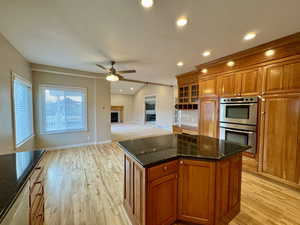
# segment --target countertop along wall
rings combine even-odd
[[[124,123],[129,123],[134,121],[133,113],[134,97],[133,95],[121,94],[111,94],[111,106],[124,106]]]
[[[172,87],[159,86],[153,85],[147,85],[140,89],[134,96],[134,118],[135,122],[142,124],[144,124],[144,100],[145,96],[156,96],[157,105],[156,112],[157,113],[156,126],[167,129],[171,130],[173,122],[174,112],[174,92]]]
[[[33,71],[34,95],[34,106],[36,126],[36,142],[37,146],[49,149],[56,149],[64,147],[80,146],[89,144],[109,142],[111,140],[110,121],[110,83],[104,79],[79,77],[57,74],[46,72]],[[39,101],[39,86],[44,84],[57,85],[71,87],[80,87],[87,88],[87,106],[88,114],[87,112],[88,120],[87,118],[88,131],[52,134],[40,134],[40,121],[39,112],[40,108]],[[63,69],[65,73],[68,70]],[[74,73],[74,69],[70,72]]]
[[[30,81],[32,80],[32,75],[30,65],[22,55],[6,40],[4,36],[0,32],[0,116],[1,120],[0,125],[0,154],[7,153],[12,153],[15,151],[14,146],[13,129],[12,104],[12,95],[11,91],[12,85],[12,72],[24,77],[26,79]],[[19,151],[34,150],[34,138],[33,138],[27,142],[16,150]]]

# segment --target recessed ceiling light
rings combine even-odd
[[[178,68],[179,67],[181,67],[185,64],[181,61],[177,63]]]
[[[227,61],[227,66],[232,67],[236,64],[235,63],[234,61],[229,61],[228,63]]]
[[[210,51],[205,51],[201,54],[205,57],[206,57],[212,54],[211,53]]]
[[[124,90],[120,89],[120,93],[121,92]]]
[[[256,37],[256,33],[254,32],[250,32],[248,33],[244,36],[244,40],[250,40],[255,38]]]
[[[181,17],[177,19],[176,23],[178,27],[184,27],[188,22],[187,18],[185,17]]]
[[[144,8],[151,8],[152,7],[154,2],[152,1],[154,0],[141,0],[141,3]]]
[[[200,71],[203,73],[207,73],[209,71],[205,68]]]
[[[269,51],[268,49],[265,53],[265,56],[269,56],[267,57],[272,56],[275,54],[275,50],[271,49]]]
[[[130,90],[134,90],[133,86],[132,88],[131,86]]]

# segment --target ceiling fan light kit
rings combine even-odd
[[[113,74],[110,74],[106,76],[106,80],[112,82],[119,81],[119,77],[118,76]]]

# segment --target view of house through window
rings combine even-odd
[[[15,136],[15,144],[17,148],[33,136],[33,117],[32,94],[32,90],[31,83],[18,76],[14,75],[13,90],[14,114]]]
[[[156,120],[156,96],[146,96],[145,99],[145,122],[155,122]]]
[[[51,133],[76,131],[87,130],[87,111],[86,88],[72,88],[56,86],[42,86],[40,90],[41,90],[41,119],[42,133]]]

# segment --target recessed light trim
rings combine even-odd
[[[130,90],[134,90],[133,86],[132,88],[131,86]]]
[[[120,88],[120,92],[123,92],[122,88],[121,90]]]
[[[181,61],[177,63],[178,68],[179,67],[181,67],[185,64]]]
[[[188,19],[186,17],[182,16],[183,17],[179,17],[176,22],[177,26],[179,27],[183,27],[187,25],[188,21]]]
[[[207,57],[211,55],[211,51],[207,50],[205,51],[201,54],[205,57]]]
[[[141,3],[144,8],[151,8],[152,7],[154,3],[153,0],[141,0]]]
[[[254,39],[256,37],[256,33],[254,32],[250,32],[248,33],[244,36],[244,40],[246,40],[246,41]]]
[[[269,57],[274,55],[275,54],[275,50],[271,49],[269,51],[268,49],[265,53],[265,56]]]
[[[200,71],[203,73],[205,74],[209,71],[205,68]]]
[[[228,63],[227,61],[227,66],[232,67],[236,64],[235,63],[234,61],[229,61]]]

